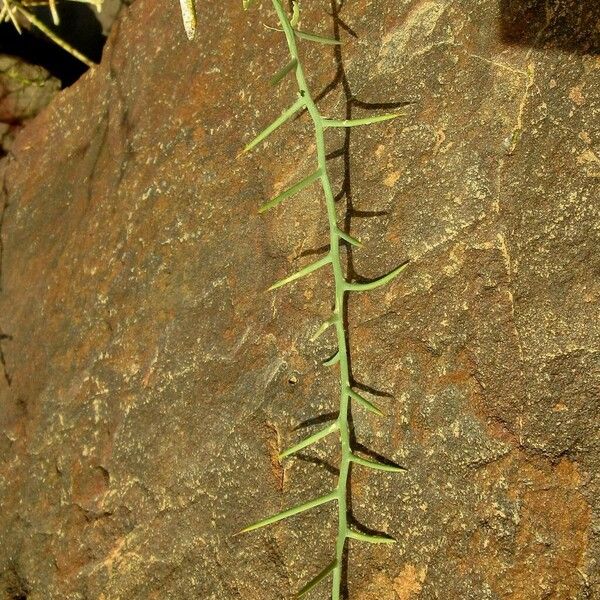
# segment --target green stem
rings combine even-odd
[[[325,120],[321,115],[310,92],[300,60],[293,28],[279,0],[272,0],[275,9],[284,32],[292,61],[296,61],[295,73],[299,90],[314,126],[316,142],[318,167],[321,172],[320,178],[325,196],[330,237],[330,256],[335,285],[335,307],[334,312],[338,317],[335,322],[340,366],[340,406],[338,420],[341,448],[341,458],[340,471],[337,488],[338,526],[336,545],[335,566],[333,570],[332,600],[340,600],[343,556],[346,541],[348,537],[347,492],[349,470],[352,454],[348,419],[350,379],[349,374],[349,359],[343,317],[345,306],[345,294],[347,287],[340,256],[340,240],[342,236],[337,220],[334,196],[327,168],[325,140],[324,138]]]

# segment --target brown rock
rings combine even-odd
[[[197,41],[186,42],[176,4],[138,0],[114,27],[101,65],[61,94],[20,133],[4,165],[0,315],[0,597],[16,599],[279,599],[290,594],[330,559],[336,520],[331,506],[255,533],[232,537],[244,524],[330,489],[338,453],[332,439],[279,466],[275,455],[299,436],[298,423],[336,409],[336,371],[319,366],[334,346],[329,337],[308,341],[330,308],[331,286],[325,271],[270,295],[264,291],[272,281],[309,260],[300,256],[327,241],[322,201],[312,188],[263,217],[256,214],[257,205],[313,167],[315,150],[305,116],[286,126],[259,151],[236,158],[241,146],[292,102],[296,90],[288,81],[272,91],[267,78],[287,60],[280,38],[261,24],[274,24],[268,3],[244,13],[236,1],[201,4]],[[516,18],[494,0],[383,0],[344,3],[337,27],[327,16],[328,4],[307,3],[302,28],[342,35],[342,50],[302,44],[313,90],[330,90],[319,104],[326,115],[368,115],[382,103],[411,101],[405,119],[329,137],[331,151],[342,144],[350,154],[330,161],[337,187],[345,182],[351,232],[365,242],[348,266],[356,276],[374,277],[411,258],[402,280],[369,295],[351,296],[349,312],[354,377],[387,395],[378,399],[389,418],[353,413],[360,443],[409,468],[404,476],[354,470],[351,507],[360,522],[398,538],[391,548],[350,544],[348,585],[351,599],[585,600],[600,597],[600,493],[598,256],[599,48],[587,22],[600,16],[597,2],[552,2],[533,39],[527,27],[505,34]],[[325,583],[312,597],[328,598]]]

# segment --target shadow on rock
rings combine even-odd
[[[578,54],[600,54],[600,3],[596,0],[500,0],[500,31],[503,42],[539,48],[554,48]]]

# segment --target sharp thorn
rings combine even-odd
[[[304,439],[302,441],[287,449],[278,456],[280,460],[289,456],[318,441],[332,433],[338,430],[339,427],[337,421],[327,427]]]
[[[328,253],[326,256],[319,260],[315,262],[310,264],[299,271],[285,278],[278,281],[269,287],[267,291],[271,291],[305,276],[322,267],[331,262],[331,257]]]
[[[404,472],[407,470],[405,468],[387,464],[362,458],[353,454],[351,456],[351,461],[371,469],[384,471],[387,472]]]
[[[242,153],[248,152],[265,139],[288,120],[306,104],[302,97],[299,97],[294,104],[280,115],[277,119],[261,132],[250,142],[243,149]]]
[[[369,291],[385,285],[397,277],[408,266],[409,262],[407,261],[386,275],[373,281],[364,283],[346,283],[344,288],[348,291]]]
[[[385,416],[383,412],[379,408],[359,394],[350,388],[349,387],[347,391],[350,398],[351,398],[359,403],[367,410],[379,416]]]
[[[401,116],[405,116],[405,113],[395,113],[393,114],[389,114],[376,116],[357,119],[340,120],[322,119],[322,121],[324,128],[342,128],[369,125],[393,119],[397,118]]]
[[[301,598],[305,595],[315,587],[331,573],[337,566],[337,560],[334,560],[317,575],[302,588],[296,595],[297,598]]]
[[[255,530],[274,523],[319,506],[338,498],[337,492],[332,492],[328,494],[281,512],[277,514],[254,523],[246,527],[237,533],[237,535]]]
[[[298,193],[310,185],[315,181],[320,178],[323,170],[319,169],[303,179],[290,188],[286,190],[260,207],[258,211],[260,214],[280,204],[284,200]]]
[[[393,544],[397,542],[393,537],[374,535],[369,535],[358,532],[352,529],[349,529],[347,535],[348,538],[360,541],[383,544]]]

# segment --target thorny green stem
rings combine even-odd
[[[312,34],[298,34],[295,28],[298,24],[299,12],[298,4],[294,2],[292,20],[288,18],[279,0],[272,1],[289,48],[290,62],[273,78],[278,81],[293,71],[296,77],[298,88],[298,99],[290,108],[246,145],[244,152],[252,149],[302,109],[306,109],[313,123],[317,150],[317,169],[310,175],[262,206],[260,212],[273,208],[285,199],[299,192],[315,181],[320,180],[324,192],[330,236],[329,250],[325,256],[272,285],[268,290],[273,290],[307,275],[323,267],[331,265],[335,287],[335,302],[333,314],[312,337],[313,341],[332,325],[336,330],[337,350],[332,357],[322,364],[329,366],[339,364],[340,374],[339,416],[332,425],[310,436],[280,454],[280,458],[286,457],[334,432],[339,432],[341,454],[338,483],[332,492],[256,522],[243,529],[240,533],[257,529],[335,500],[338,506],[338,525],[334,560],[297,594],[300,598],[331,573],[333,574],[331,600],[340,600],[342,584],[343,557],[347,539],[387,544],[395,542],[391,537],[369,535],[352,530],[348,524],[348,480],[351,461],[371,469],[398,473],[402,468],[364,459],[352,453],[350,435],[349,412],[350,400],[355,401],[365,409],[380,416],[384,415],[377,407],[352,389],[350,379],[349,354],[344,320],[346,292],[370,291],[391,281],[403,271],[407,264],[403,264],[384,276],[371,282],[355,283],[346,280],[340,254],[340,241],[360,247],[360,242],[338,227],[334,196],[327,168],[326,150],[324,132],[329,127],[351,127],[375,123],[395,118],[401,114],[383,115],[353,120],[336,121],[324,118],[320,113],[310,92],[300,60],[295,37],[330,44],[338,42]]]
[[[340,380],[340,405],[338,419],[338,426],[341,448],[341,461],[338,482],[336,490],[338,510],[338,529],[336,541],[336,565],[333,571],[332,600],[339,600],[341,591],[343,556],[346,540],[348,536],[347,491],[349,470],[352,454],[348,419],[350,382],[348,349],[343,318],[345,304],[346,281],[343,271],[340,255],[340,230],[338,226],[334,196],[327,168],[325,140],[324,135],[324,121],[311,95],[300,60],[293,28],[279,0],[272,0],[275,9],[284,32],[292,61],[296,62],[295,72],[299,90],[314,126],[317,150],[318,167],[321,172],[320,178],[325,196],[330,237],[330,250],[331,263],[335,284],[335,303],[334,314],[338,316],[335,323],[339,356]]]

